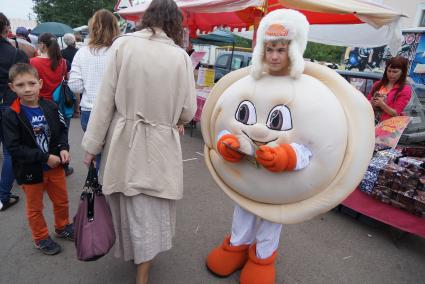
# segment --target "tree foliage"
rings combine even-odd
[[[345,47],[326,45],[312,42],[308,42],[306,50],[303,57],[313,59],[319,61],[323,61],[335,63],[339,64],[342,60],[345,52]]]
[[[64,23],[72,27],[76,27],[84,25],[87,25],[89,18],[98,10],[104,8],[112,11],[117,0],[33,0],[34,4],[33,10],[37,15],[38,22],[49,22],[51,21]]]

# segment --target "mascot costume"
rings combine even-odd
[[[224,238],[223,242],[211,251],[206,260],[207,268],[218,276],[225,277],[241,268],[240,284],[275,284],[275,263],[282,225],[303,222],[328,211],[345,199],[359,184],[372,156],[374,147],[374,121],[373,110],[364,96],[334,71],[318,64],[304,62],[303,55],[307,43],[309,24],[305,16],[295,10],[281,9],[270,13],[262,19],[257,34],[257,43],[253,55],[252,66],[229,73],[218,82],[210,94],[204,107],[201,122],[202,133],[205,143],[205,159],[209,170],[217,184],[236,204],[233,216],[231,235]],[[274,63],[266,62],[266,45],[270,42],[285,42],[287,49],[287,72],[281,76],[271,72]]]

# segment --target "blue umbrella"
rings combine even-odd
[[[69,33],[74,33],[73,29],[67,25],[62,23],[54,22],[45,22],[36,26],[30,33],[38,36],[43,33],[51,33],[58,37],[62,37],[64,34]]]

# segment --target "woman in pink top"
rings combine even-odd
[[[41,55],[30,59],[30,64],[34,66],[37,70],[40,77],[43,81],[43,85],[40,91],[40,96],[51,101],[53,92],[61,82],[63,77],[67,75],[67,70],[66,61],[62,58],[59,45],[56,38],[53,34],[49,33],[42,33],[39,38],[39,47]]]
[[[375,112],[375,119],[377,123],[395,116],[400,116],[409,102],[412,94],[411,88],[406,83],[408,60],[401,56],[397,56],[390,59],[387,63],[383,77],[380,81],[376,82],[368,96],[368,100],[370,101]]]

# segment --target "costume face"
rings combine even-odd
[[[288,44],[283,41],[278,41],[276,42],[270,41],[265,43],[265,46],[264,50],[265,54],[264,58],[265,62],[268,66],[270,75],[278,75],[285,74],[288,70],[289,63],[288,48]]]
[[[223,131],[227,131],[236,136],[241,144],[241,151],[247,154],[245,159],[238,163],[229,163],[213,150],[211,154],[211,160],[215,170],[225,184],[246,198],[261,202],[273,204],[285,204],[298,202],[317,194],[329,185],[338,172],[345,154],[347,142],[347,132],[346,119],[343,109],[333,94],[324,84],[312,77],[304,75],[296,81],[286,76],[266,76],[260,80],[255,80],[248,76],[233,83],[220,97],[215,106],[211,119],[211,125],[213,138]],[[278,145],[292,143],[303,144],[313,153],[310,163],[304,170],[275,173],[255,164],[254,151],[261,145],[267,145],[274,148]]]

